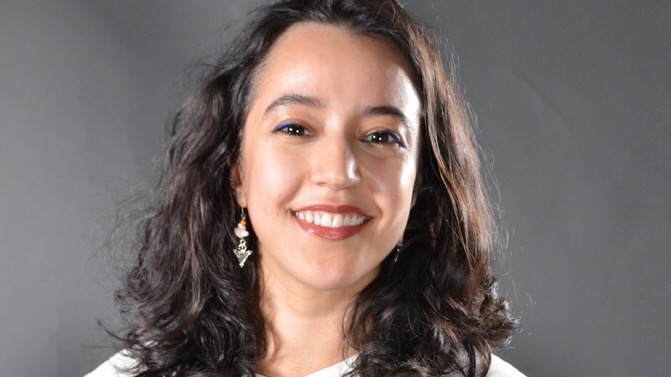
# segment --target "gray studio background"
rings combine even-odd
[[[510,237],[503,261],[496,262],[502,289],[522,318],[522,331],[501,355],[530,376],[669,376],[667,361],[671,350],[671,163],[671,4],[667,1],[615,0],[419,1],[406,1],[410,9],[446,37],[459,57],[461,86],[478,120],[480,140],[498,186],[492,181],[491,193],[501,210],[501,222]],[[114,352],[97,319],[114,326],[119,320],[112,302],[116,271],[103,244],[112,229],[119,201],[146,186],[163,142],[164,124],[189,86],[189,65],[214,57],[253,5],[244,1],[16,1],[0,1],[0,376],[81,376]]]

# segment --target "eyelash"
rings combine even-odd
[[[369,142],[377,144],[388,144],[393,143],[398,145],[399,147],[406,148],[406,145],[402,141],[400,137],[395,133],[391,131],[387,130],[383,130],[381,131],[377,131],[367,135],[364,139]],[[386,137],[389,138],[387,141],[374,140],[371,138],[382,138]]]
[[[388,130],[382,130],[371,133],[364,137],[364,141],[375,144],[395,144],[400,147],[406,148],[405,144],[397,134]],[[305,137],[311,135],[310,131],[305,127],[299,124],[291,122],[282,123],[273,130],[273,133],[281,132],[291,136]],[[383,141],[379,139],[387,137],[388,141]]]
[[[303,137],[307,136],[311,136],[311,135],[307,128],[299,124],[291,122],[285,122],[287,123],[282,123],[276,127],[273,131],[273,133],[282,132],[288,135],[293,136],[299,136]]]

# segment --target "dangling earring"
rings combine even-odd
[[[247,246],[245,238],[249,236],[249,233],[246,226],[247,224],[245,212],[243,207],[242,211],[241,218],[239,222],[234,230],[235,235],[239,238],[239,242],[237,246],[233,251],[239,262],[239,266],[243,267],[247,259],[252,253],[252,251],[247,249]]]
[[[395,253],[393,261],[395,264],[398,260],[399,256],[401,252],[401,248],[403,247],[403,238],[401,238],[397,244],[395,248]]]

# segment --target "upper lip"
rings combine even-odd
[[[294,210],[294,212],[311,211],[317,211],[333,213],[342,213],[340,214],[349,213],[353,213],[369,217],[360,207],[349,205],[339,205],[319,204],[302,207]]]

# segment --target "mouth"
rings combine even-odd
[[[329,228],[340,228],[361,225],[369,219],[367,216],[355,213],[331,213],[323,211],[298,211],[293,214],[300,220],[313,225]]]
[[[362,211],[356,207],[342,206],[338,207],[321,205],[301,209],[293,212],[294,217],[303,230],[317,237],[329,240],[342,240],[351,237],[363,229],[371,217],[364,215]]]

